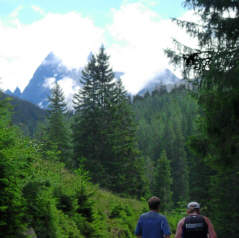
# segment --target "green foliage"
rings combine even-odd
[[[156,162],[155,169],[154,181],[153,186],[153,194],[159,197],[160,197],[162,203],[161,208],[162,211],[169,210],[172,206],[172,191],[171,187],[172,183],[171,171],[170,162],[167,158],[167,155],[165,151],[163,151],[160,157]]]
[[[100,226],[101,222],[94,207],[94,201],[91,199],[92,193],[87,187],[90,185],[85,177],[81,177],[78,173],[74,175],[69,173],[62,164],[56,162],[46,161],[38,161],[34,166],[34,174],[31,179],[31,180],[24,188],[24,196],[27,202],[27,214],[29,214],[28,219],[29,225],[34,228],[38,237],[103,237],[97,235],[101,233],[104,226]]]
[[[168,220],[168,221],[172,234],[175,234],[176,232],[177,225],[180,220],[187,215],[186,213],[185,204],[187,203],[183,202],[178,202],[177,207],[175,208],[170,212],[165,214]]]
[[[238,204],[239,194],[238,190],[239,184],[239,175],[238,177],[239,165],[238,159],[239,151],[239,136],[238,111],[239,85],[238,81],[239,67],[238,63],[239,45],[239,6],[237,1],[225,0],[227,1],[185,0],[186,5],[194,8],[201,18],[202,22],[200,26],[194,23],[178,20],[176,21],[198,40],[200,49],[191,49],[188,47],[183,47],[178,43],[178,52],[174,52],[169,49],[167,52],[173,62],[184,66],[184,74],[187,79],[191,81],[194,87],[194,94],[197,99],[202,111],[201,117],[198,123],[199,132],[197,137],[194,136],[190,142],[191,146],[198,158],[193,165],[203,176],[200,183],[196,184],[201,187],[201,196],[206,203],[207,211],[215,224],[219,237],[224,237],[230,235],[230,237],[237,237],[239,232],[238,221],[237,223],[239,208]],[[193,194],[200,194],[200,192],[194,190]],[[199,181],[199,177],[195,180]]]
[[[13,112],[12,115],[12,122],[16,125],[21,128],[21,129],[24,133],[24,135],[32,136],[35,134],[38,122],[44,120],[46,117],[46,111],[31,103],[20,99],[18,98],[8,96],[3,93],[1,93],[0,100],[7,98],[12,99],[8,102],[12,105],[11,111]]]
[[[82,157],[86,158],[85,163],[85,167],[89,171],[93,181],[98,183],[102,186],[116,192],[139,197],[145,194],[147,189],[146,182],[143,172],[143,162],[138,149],[135,135],[136,131],[136,127],[134,121],[134,116],[128,101],[127,93],[124,89],[120,80],[115,81],[113,72],[109,65],[109,58],[106,54],[103,46],[96,57],[92,56],[86,68],[83,70],[81,82],[83,86],[79,93],[75,95],[74,100],[76,112],[75,117],[75,121],[73,126],[74,148],[74,152],[75,160]]]
[[[85,237],[90,238],[110,237],[129,238],[134,237],[134,228],[141,213],[147,211],[147,207],[144,201],[139,201],[131,199],[120,198],[91,184],[87,173],[83,166],[85,159],[78,159],[81,161],[80,168],[73,172],[68,171],[58,158],[59,154],[55,148],[47,151],[42,150],[42,145],[26,138],[15,128],[10,125],[10,115],[4,101],[0,101],[1,110],[0,131],[0,156],[1,154],[0,167],[1,170],[0,177],[1,194],[0,199],[1,219],[0,226],[2,237],[25,237],[25,232],[31,228],[35,231],[37,237],[42,238],[66,238],[70,237],[75,238]],[[139,165],[135,164],[137,171],[142,170],[143,164]],[[175,226],[175,222],[169,213],[169,219],[172,225]],[[133,181],[136,185],[138,181],[136,176]],[[134,185],[131,189],[142,189]],[[132,194],[137,193],[137,190],[133,190]],[[142,159],[139,159],[140,163],[144,163]]]
[[[51,95],[49,97],[49,104],[48,119],[45,126],[41,128],[40,133],[40,138],[42,145],[42,149],[46,154],[46,158],[53,157],[51,158],[57,157],[60,161],[65,163],[67,167],[72,168],[73,166],[72,155],[71,132],[67,120],[66,105],[64,96],[63,92],[57,82],[54,87],[51,91]]]
[[[90,183],[88,175],[82,167],[73,173],[65,169],[64,164],[47,158],[50,154],[42,153],[41,146],[26,138],[14,127],[10,126],[10,115],[6,106],[6,101],[0,100],[0,112],[1,116],[0,125],[0,153],[1,157],[0,164],[0,208],[1,212],[0,221],[0,225],[1,237],[26,237],[27,232],[30,228],[34,230],[38,238],[66,238],[70,237],[74,238],[87,237],[87,238],[114,237],[133,237],[134,227],[142,206],[138,201],[121,199],[94,186]],[[117,204],[122,204],[122,210],[114,218],[109,215],[117,212]],[[129,207],[134,203],[139,207]],[[99,194],[103,194],[104,198],[100,199]]]
[[[175,88],[172,92],[167,92],[163,86],[153,92],[152,95],[147,94],[143,97],[136,96],[134,99],[133,108],[136,114],[136,118],[138,121],[137,139],[139,144],[139,148],[146,159],[146,172],[151,185],[151,192],[156,192],[153,185],[155,178],[154,174],[158,172],[154,165],[155,164],[161,165],[156,162],[164,150],[166,152],[167,157],[170,162],[172,179],[172,189],[169,190],[169,194],[173,192],[173,199],[175,206],[178,201],[187,201],[189,198],[189,182],[189,178],[193,172],[190,167],[192,161],[194,157],[187,147],[186,142],[190,136],[196,133],[194,122],[198,114],[198,106],[188,90],[183,87]]]
[[[10,117],[8,100],[6,99],[0,101],[0,215],[0,233],[2,237],[23,237],[22,232],[25,228],[27,224],[24,219],[25,213],[24,200],[22,194],[22,189],[26,180],[27,175],[29,171],[29,166],[31,163],[31,161],[33,146],[28,139],[23,138],[18,130],[10,125]]]

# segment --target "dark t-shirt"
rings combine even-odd
[[[165,234],[166,235],[170,235],[171,234],[169,226],[167,221],[165,217],[158,213],[153,211],[150,211],[141,215],[139,220],[135,231],[135,235],[140,236],[142,236],[142,238],[163,238]]]

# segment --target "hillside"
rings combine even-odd
[[[134,238],[134,232],[139,216],[143,213],[148,211],[147,201],[143,199],[141,201],[130,198],[123,198],[108,191],[101,189],[97,186],[90,183],[85,173],[73,174],[65,169],[59,164],[55,164],[42,161],[42,165],[35,164],[35,172],[38,171],[38,176],[44,176],[44,180],[41,181],[41,184],[48,183],[48,188],[34,182],[25,188],[25,195],[27,199],[30,191],[42,194],[37,203],[43,204],[48,201],[55,207],[54,214],[50,211],[45,210],[43,214],[49,217],[49,221],[45,223],[39,222],[31,224],[38,237],[46,237],[42,235],[47,232],[52,232],[52,229],[58,229],[58,237],[72,237],[76,238],[81,237],[89,238],[87,237],[128,238]],[[184,210],[178,209],[171,213],[163,214],[166,215],[170,225],[171,231],[175,233],[178,220],[184,216]],[[42,208],[38,206],[37,210],[28,210],[28,214],[39,220],[37,212]],[[51,219],[56,219],[54,228],[49,227]],[[81,207],[77,210],[76,200]],[[34,184],[39,187],[33,188],[32,185]],[[58,227],[57,221],[63,227]],[[44,226],[49,226],[46,232]],[[43,196],[44,192],[48,197]],[[55,204],[54,199],[57,199]]]
[[[195,134],[195,120],[198,114],[198,107],[195,101],[184,87],[174,89],[173,91],[169,92],[163,87],[152,92],[152,95],[147,94],[143,97],[139,96],[135,96],[132,106],[138,125],[136,133],[139,149],[143,156],[145,169],[144,173],[149,181],[150,188],[150,192],[156,194],[159,192],[155,187],[154,182],[155,165],[162,152],[166,151],[168,159],[171,163],[171,175],[173,180],[172,191],[174,205],[179,201],[181,196],[185,200],[195,196],[200,196],[204,201],[204,193],[198,194],[194,190],[194,184],[199,182],[191,172],[193,166],[192,156],[185,144],[191,136]],[[32,136],[36,130],[37,125],[43,121],[46,115],[45,111],[34,105],[25,101],[12,97],[12,103],[14,106],[13,122],[21,127],[25,133]],[[178,176],[179,172],[186,176]],[[184,164],[180,168],[179,163]],[[201,178],[200,183],[204,182]],[[178,156],[174,157],[176,153]],[[178,186],[181,188],[179,191]]]
[[[30,135],[31,136],[33,135],[38,124],[40,122],[44,121],[44,120],[46,116],[47,112],[35,105],[27,101],[18,98],[13,96],[5,95],[7,94],[2,94],[1,98],[6,98],[6,97],[10,98],[10,102],[13,107],[12,110],[13,113],[12,118],[12,122],[17,125],[23,130],[26,135]]]

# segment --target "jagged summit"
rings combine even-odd
[[[9,89],[4,92],[6,94],[10,96],[20,97],[19,98],[21,97],[21,89],[20,91],[19,87],[15,87],[17,88],[13,91],[15,92],[13,92],[10,90]]]
[[[61,63],[61,59],[60,59],[52,52],[50,52],[43,61],[42,64],[56,64]]]
[[[10,96],[13,96],[13,92],[11,90],[7,89],[4,93]]]
[[[47,108],[48,104],[48,98],[52,85],[54,85],[54,82],[59,81],[71,80],[75,85],[79,81],[80,73],[77,69],[69,69],[63,65],[61,60],[51,51],[42,62],[40,66],[36,70],[32,78],[27,86],[24,90],[21,97],[23,99],[33,103],[43,108]]]
[[[80,81],[82,69],[70,69],[65,66],[60,58],[56,56],[53,52],[50,52],[43,60],[42,62],[36,70],[28,85],[26,87],[23,92],[17,87],[14,92],[7,90],[5,93],[11,96],[15,96],[44,108],[48,108],[48,96],[50,95],[50,91],[55,82],[60,82],[63,89],[67,93],[67,102],[71,102],[71,98],[75,91],[81,86]],[[154,78],[150,79],[138,93],[138,95],[143,95],[147,92],[151,93],[154,90],[161,87],[162,85],[166,86],[168,91],[172,90],[175,87],[185,83],[182,80],[176,77],[169,69],[165,69],[165,70],[157,74]],[[114,72],[116,80],[120,78],[124,75],[124,72]],[[88,61],[93,56],[92,52],[89,52]]]
[[[22,96],[21,95],[21,91],[18,86],[17,88],[16,86],[16,88],[13,94],[18,97]]]

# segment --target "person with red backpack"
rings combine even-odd
[[[178,224],[175,238],[216,238],[217,236],[212,223],[211,222],[207,217],[200,215],[200,204],[196,202],[190,202],[187,206],[187,210],[188,216],[185,217],[181,220],[180,220]]]

